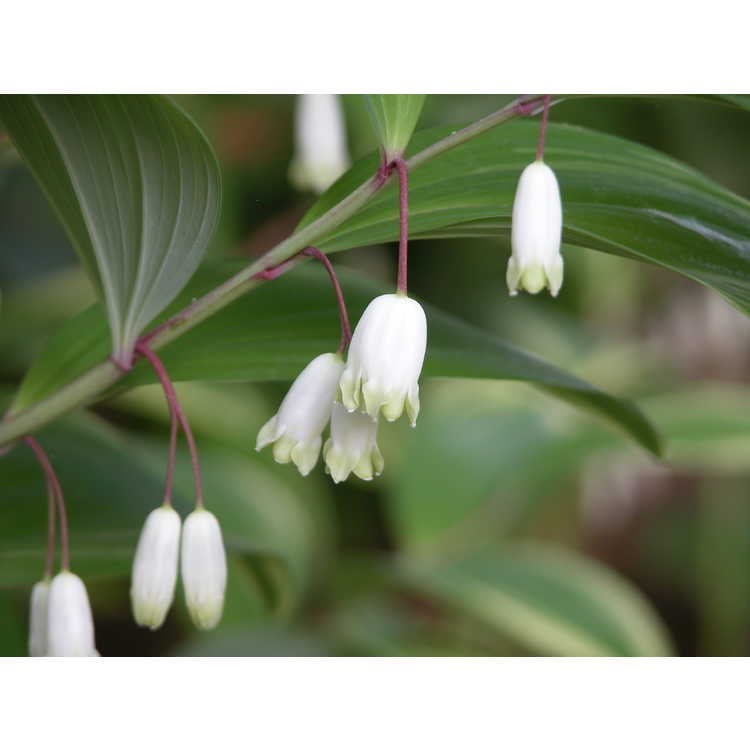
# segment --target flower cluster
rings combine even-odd
[[[337,483],[346,480],[351,473],[364,480],[370,480],[382,473],[384,464],[377,442],[378,419],[381,415],[388,421],[395,421],[406,411],[413,427],[419,412],[419,380],[426,349],[426,317],[421,305],[403,293],[381,295],[372,300],[365,310],[352,336],[346,363],[340,353],[321,354],[309,363],[295,380],[276,414],[259,431],[256,447],[257,451],[272,443],[274,458],[281,463],[292,461],[303,475],[307,475],[317,463],[323,443],[322,434],[330,420],[330,435],[322,449],[326,470]]]

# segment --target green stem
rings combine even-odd
[[[158,350],[264,281],[258,274],[291,258],[351,217],[392,179],[392,175],[378,172],[324,214],[283,241],[238,273],[175,315],[144,338],[151,350]],[[0,446],[4,446],[21,437],[31,433],[68,411],[90,403],[127,374],[113,362],[108,360],[97,365],[52,395],[18,413],[9,413],[0,423]],[[407,168],[410,172],[440,155],[515,117],[535,114],[542,109],[543,96],[536,96],[514,101],[501,109],[432,144],[406,161]],[[291,260],[288,268],[305,259],[301,257]]]

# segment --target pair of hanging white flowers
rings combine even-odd
[[[406,411],[413,427],[419,412],[419,379],[426,350],[427,330],[425,313],[421,305],[402,293],[381,295],[372,300],[364,312],[353,333],[346,362],[340,353],[321,354],[309,363],[293,383],[276,414],[259,431],[256,446],[257,451],[272,443],[275,460],[280,463],[293,462],[302,475],[307,475],[317,463],[322,447],[326,469],[336,483],[346,480],[351,473],[366,481],[383,473],[384,461],[377,444],[378,419],[381,415],[388,421],[395,421]],[[323,447],[322,434],[330,420],[330,436]]]
[[[201,629],[210,629],[217,625],[222,616],[227,573],[225,552],[219,523],[213,514],[201,507],[190,513],[182,526],[180,516],[171,506],[166,504],[151,512],[145,521],[137,546],[133,566],[131,585],[131,601],[135,620],[140,625],[155,630],[161,627],[172,604],[177,580],[179,563],[187,607],[194,624]]]

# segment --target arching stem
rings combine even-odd
[[[70,566],[69,541],[68,526],[63,492],[57,476],[45,451],[36,439],[27,435],[24,440],[33,452],[45,475],[50,496],[54,496],[59,514],[60,520],[61,567],[64,570],[69,570]],[[52,539],[52,546],[54,550],[54,514],[47,524],[51,527],[51,536],[48,530],[48,560],[47,565],[51,573],[51,565],[49,558],[50,535]]]
[[[312,246],[304,249],[301,254],[316,258],[323,264],[331,280],[337,300],[339,312],[341,328],[341,338],[339,347],[337,351],[342,354],[348,346],[351,339],[351,331],[348,314],[343,292],[334,269],[328,257],[318,249]]]
[[[197,507],[204,507],[201,471],[194,437],[188,421],[180,405],[172,383],[160,358],[141,340],[136,344],[135,352],[145,357],[151,365],[161,384],[170,408],[171,413],[175,416],[185,435],[190,454],[194,480]]]
[[[176,454],[179,421],[174,409],[170,403],[169,407],[170,413],[170,436],[165,484],[164,499],[164,504],[169,507],[172,507],[173,491],[173,483]]]

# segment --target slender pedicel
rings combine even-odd
[[[544,102],[538,142],[537,146],[536,157],[536,161],[542,161],[544,156],[545,139],[548,121],[549,111],[551,96],[549,95],[545,95],[543,101]]]
[[[46,549],[44,573],[45,578],[51,578],[54,566],[56,514],[56,496],[53,484],[47,478],[48,504],[48,522],[47,545]]]
[[[190,454],[193,472],[197,507],[203,507],[204,503],[203,498],[202,480],[196,445],[193,434],[188,421],[181,407],[172,383],[160,358],[141,340],[136,344],[135,352],[145,357],[151,365],[160,381],[171,410],[176,417],[185,435]]]
[[[341,287],[334,269],[328,257],[318,249],[312,246],[303,250],[301,254],[316,258],[323,264],[331,280],[337,300],[339,312],[341,328],[341,341],[338,349],[338,353],[343,353],[349,344],[351,337],[351,331],[346,304]]]
[[[170,439],[168,453],[168,458],[165,482],[164,501],[164,505],[171,507],[172,505],[174,471],[176,456],[177,441],[179,420],[170,403]]]
[[[44,473],[48,484],[56,501],[60,519],[61,568],[68,571],[70,567],[68,524],[63,493],[58,479],[45,451],[35,438],[27,436],[23,439],[33,452]],[[54,546],[54,517],[51,522],[52,528],[52,543]],[[50,536],[48,532],[48,547]]]
[[[398,173],[399,181],[399,249],[398,270],[397,289],[399,293],[406,295],[407,291],[408,242],[408,170],[407,163],[401,158],[397,158],[393,163]]]

